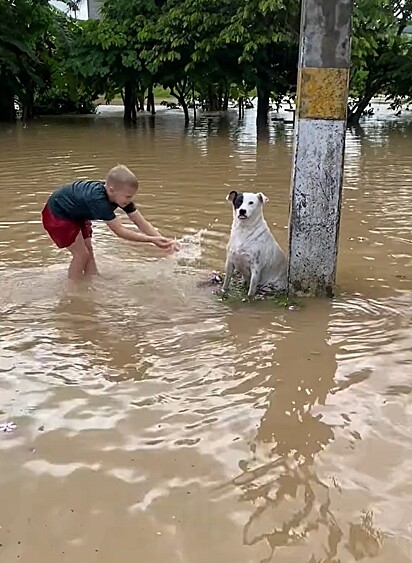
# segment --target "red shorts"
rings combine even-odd
[[[82,233],[83,239],[92,238],[92,226],[91,221],[85,220],[87,221],[77,222],[72,220],[59,218],[52,214],[50,209],[47,204],[42,211],[42,221],[45,229],[56,245],[60,248],[66,248],[72,245],[80,232]]]

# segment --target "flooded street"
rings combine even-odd
[[[203,118],[196,129],[184,130],[181,114],[159,112],[154,129],[149,118],[141,118],[135,128],[125,130],[121,118],[105,109],[105,116],[40,120],[26,128],[1,126],[0,137],[0,425],[15,423],[0,430],[0,563],[253,563],[264,562],[289,563],[412,562],[412,152],[412,118],[369,121],[361,132],[348,131],[338,274],[336,299],[302,301],[300,310],[277,309],[270,302],[224,304],[209,289],[197,286],[212,269],[222,270],[232,215],[225,195],[232,189],[264,192],[269,198],[264,214],[281,246],[286,249],[293,130],[290,124],[271,122],[269,137],[257,141],[253,111],[239,126],[235,112],[230,119]],[[166,235],[183,239],[181,253],[167,258],[159,250],[118,240],[103,223],[95,225],[95,252],[103,277],[92,290],[69,299],[64,290],[69,256],[53,247],[42,228],[39,215],[50,192],[58,185],[80,178],[99,179],[116,163],[127,164],[141,180],[137,206]]]

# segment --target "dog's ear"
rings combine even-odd
[[[232,191],[226,196],[226,200],[232,202],[232,204],[237,196],[237,192],[236,191]]]
[[[261,192],[260,191],[257,195],[261,203],[262,204],[266,204],[269,200],[270,199]]]

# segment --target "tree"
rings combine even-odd
[[[93,109],[89,95],[85,91],[80,91],[74,78],[68,71],[66,62],[70,55],[71,45],[75,38],[78,27],[72,19],[49,4],[47,0],[0,0],[0,12],[2,16],[0,23],[0,81],[2,89],[0,100],[0,121],[14,121],[16,117],[16,108],[20,107],[22,118],[26,122],[41,111],[57,113],[71,109],[75,111],[89,111]],[[73,6],[75,0],[70,0]]]
[[[356,126],[373,97],[379,94],[386,95],[389,100],[412,96],[412,83],[410,79],[412,68],[412,39],[403,33],[405,28],[412,19],[412,0],[356,0],[354,5],[351,75],[350,90],[354,101],[350,104],[348,114],[348,123]]]
[[[154,2],[145,2],[138,0],[131,2],[127,0],[113,0],[103,3],[101,11],[101,19],[97,21],[87,21],[82,24],[80,33],[73,47],[69,63],[71,69],[88,89],[94,91],[96,96],[103,93],[108,101],[116,94],[121,94],[123,99],[125,108],[124,119],[128,122],[135,121],[137,111],[144,110],[144,92],[153,86],[153,76],[146,68],[142,52],[145,47],[140,38],[141,33],[157,14],[157,8]]]
[[[224,27],[229,24],[232,13],[232,3],[227,0],[184,0],[180,2],[170,0],[159,6],[159,15],[145,26],[139,35],[144,47],[141,55],[145,61],[145,66],[153,76],[154,82],[170,89],[171,93],[183,107],[186,124],[189,120],[188,104],[196,94],[202,101],[206,109],[212,111],[227,109],[229,90],[234,71],[238,79],[240,78],[237,61],[230,49],[222,48],[218,43],[219,35]]]
[[[239,54],[238,61],[242,68],[242,75],[247,85],[251,88],[256,88],[258,100],[257,117],[258,125],[264,124],[267,119],[270,96],[275,95],[286,95],[295,91],[297,78],[297,71],[300,17],[300,3],[296,0],[240,0],[236,5],[236,10],[229,26],[224,28],[221,33],[221,44],[235,50]]]
[[[185,123],[189,122],[189,106],[196,96],[208,111],[227,110],[230,98],[237,98],[242,116],[242,101],[251,92],[257,92],[257,125],[266,124],[270,98],[278,102],[286,96],[293,97],[296,89],[300,16],[300,0],[149,0],[104,0],[100,21],[79,22],[49,5],[48,0],[0,0],[0,82],[2,86],[0,101],[0,120],[16,119],[16,107],[20,106],[25,121],[40,111],[92,111],[92,100],[102,94],[109,100],[118,94],[122,95],[125,107],[124,117],[126,121],[135,121],[138,111],[143,110],[146,93],[148,110],[154,113],[153,87],[157,84],[169,89],[184,109]],[[348,123],[357,123],[373,97],[378,94],[384,94],[392,104],[402,104],[411,94],[412,38],[402,33],[412,18],[412,0],[355,0],[353,40],[350,89],[353,100],[349,106]],[[70,11],[76,13],[80,0],[65,0]]]
[[[230,90],[236,84],[243,90],[257,90],[258,100],[258,123],[267,120],[270,96],[291,93],[296,85],[300,6],[298,0],[241,0],[235,3],[228,0],[184,0],[175,4],[167,3],[161,17],[150,34],[156,41],[148,51],[151,55],[153,66],[161,62],[168,68],[171,60],[179,70],[180,75],[186,75],[186,83],[194,83],[207,109],[214,110],[226,109]]]
[[[123,93],[126,121],[136,119],[136,108],[141,109],[140,98],[146,90],[149,97],[154,85],[159,84],[168,89],[183,107],[186,124],[189,120],[188,104],[195,92],[209,111],[227,110],[230,92],[237,85],[243,90],[258,90],[258,120],[266,120],[271,94],[278,96],[292,91],[296,82],[299,6],[298,0],[242,0],[239,4],[228,0],[132,0],[106,0],[102,5],[100,22],[87,22],[83,27],[83,32],[72,53],[72,66],[83,80],[106,93],[114,88]]]
[[[12,121],[16,119],[16,101],[19,101],[23,108],[23,113],[30,117],[32,110],[34,91],[35,87],[42,84],[42,77],[43,65],[39,55],[46,46],[45,41],[45,36],[51,23],[52,10],[46,0],[16,0],[12,2],[5,0],[0,0],[0,12],[3,16],[0,20],[0,82],[2,86],[2,95],[0,99],[0,121]]]

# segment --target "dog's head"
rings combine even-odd
[[[247,221],[256,217],[262,214],[262,205],[269,201],[267,197],[261,192],[257,193],[231,191],[227,196],[226,199],[232,203],[235,218],[241,221]]]

